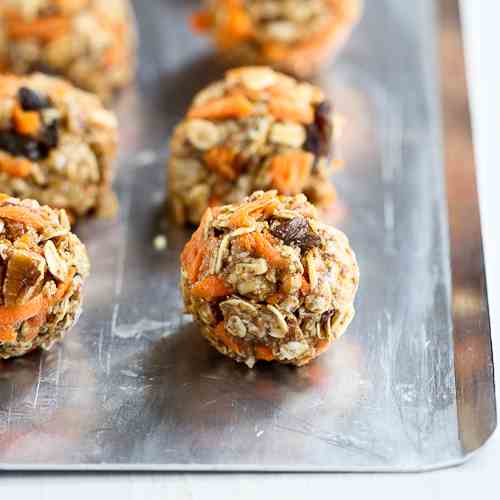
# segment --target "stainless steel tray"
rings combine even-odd
[[[179,251],[189,235],[163,218],[165,141],[196,90],[221,75],[223,69],[202,40],[188,34],[184,17],[197,3],[178,0],[135,1],[142,38],[140,75],[137,88],[124,94],[118,105],[122,126],[122,152],[117,181],[122,210],[117,222],[85,222],[77,228],[92,254],[93,272],[87,291],[86,310],[79,324],[63,344],[51,352],[0,363],[0,469],[284,470],[379,471],[425,470],[462,462],[488,439],[496,425],[492,359],[477,199],[457,7],[455,0],[444,1],[441,27],[443,56],[438,66],[438,28],[432,0],[408,3],[397,0],[367,1],[365,18],[334,68],[326,68],[320,81],[348,122],[342,150],[349,168],[336,178],[341,197],[338,209],[327,217],[349,234],[363,271],[356,318],[348,334],[320,359],[303,369],[262,365],[251,371],[219,356],[200,338],[189,317],[183,316],[177,284]],[[167,234],[169,247],[160,253],[151,242],[157,234]],[[439,68],[444,69],[445,114],[440,113]]]

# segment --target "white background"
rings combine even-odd
[[[15,499],[46,500],[91,500],[104,498],[163,500],[201,499],[206,500],[273,499],[343,498],[352,499],[363,498],[388,500],[394,498],[407,500],[462,499],[481,496],[496,498],[500,495],[500,438],[497,433],[483,450],[462,467],[437,472],[407,475],[399,474],[298,474],[294,475],[274,474],[88,474],[0,474],[0,500],[11,496]],[[491,314],[494,344],[500,328],[500,251],[500,98],[500,0],[462,0],[476,151],[479,168],[479,178]],[[495,347],[496,361],[500,363],[500,338]],[[410,8],[413,0],[400,0],[408,2]]]

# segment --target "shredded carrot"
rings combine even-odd
[[[0,207],[0,218],[4,218],[32,226],[36,229],[43,229],[44,223],[42,217],[25,207],[17,205],[6,205]]]
[[[303,295],[308,295],[310,291],[310,285],[309,283],[304,276],[302,276],[301,291]]]
[[[240,207],[240,208],[233,213],[230,219],[230,224],[234,227],[250,226],[256,220],[260,217],[267,214],[271,215],[279,203],[279,201],[276,197],[276,191],[269,191],[256,200]]]
[[[226,332],[223,320],[214,328],[214,335],[227,347],[232,351],[237,353],[241,353],[241,348],[238,340]]]
[[[197,279],[200,267],[205,257],[205,246],[203,243],[203,235],[206,223],[211,216],[211,210],[207,209],[204,214],[198,228],[192,236],[189,242],[185,246],[181,254],[181,261],[182,267],[186,270],[188,278],[191,283],[194,283]]]
[[[270,100],[269,103],[269,111],[277,120],[298,122],[304,124],[311,124],[314,120],[314,111],[311,105],[307,103],[308,104],[303,105],[296,101],[286,98],[277,97]]]
[[[8,21],[7,26],[9,36],[14,39],[37,38],[43,41],[48,42],[59,38],[69,32],[71,25],[69,18],[62,16],[52,16],[40,17],[33,20],[26,20],[17,16]]]
[[[0,342],[5,343],[12,343],[16,342],[17,338],[17,333],[13,327],[8,325],[4,326],[0,326]]]
[[[41,293],[25,304],[9,306],[0,306],[0,342],[15,342],[17,338],[17,334],[15,331],[15,325],[24,321],[29,320],[30,331],[26,339],[28,341],[36,337],[45,320],[48,308],[61,300],[70,288],[76,272],[76,268],[71,268],[65,281],[61,283],[58,287],[55,295],[49,300]]]
[[[238,118],[243,118],[253,114],[253,104],[243,95],[237,94],[210,100],[210,101],[192,107],[188,113],[189,118],[219,119]]]
[[[281,292],[276,292],[271,294],[267,297],[266,302],[271,305],[273,305],[281,303],[286,298],[286,294],[285,294]]]
[[[24,111],[18,103],[13,110],[13,117],[14,127],[17,132],[21,134],[33,136],[37,134],[41,126],[41,121],[39,113],[35,111]]]
[[[237,153],[232,147],[224,146],[217,146],[207,151],[203,156],[204,161],[209,168],[221,176],[231,181],[236,179],[238,174],[236,168]]]
[[[8,155],[0,154],[0,171],[4,172],[14,177],[25,177],[29,175],[32,171],[32,163],[28,160],[24,158],[18,158],[12,157]]]
[[[213,25],[213,16],[208,12],[203,10],[194,13],[190,18],[190,24],[193,30],[197,32],[202,33],[207,32]]]
[[[0,324],[2,327],[6,326],[11,327],[17,323],[31,318],[39,314],[47,304],[45,297],[41,294],[39,294],[33,299],[25,304],[9,306],[4,306],[0,307]]]
[[[255,357],[257,360],[272,361],[274,358],[272,350],[267,346],[260,344],[255,346]]]
[[[241,235],[238,241],[241,248],[247,251],[255,254],[263,258],[272,266],[279,269],[287,268],[288,264],[288,261],[282,257],[279,251],[275,247],[275,243],[270,235],[264,235],[257,232]]]
[[[309,178],[314,158],[311,153],[302,151],[290,151],[274,156],[270,162],[269,171],[274,187],[280,191],[280,193],[287,195],[295,195],[302,192]]]
[[[219,47],[226,49],[233,47],[242,41],[251,37],[254,31],[252,22],[244,7],[242,0],[225,0],[223,7],[224,16],[222,17],[223,21],[217,25],[216,41]]]
[[[196,283],[191,289],[191,292],[194,297],[202,298],[208,301],[212,301],[230,295],[233,290],[220,276],[211,275]]]
[[[320,339],[316,345],[315,350],[316,348],[316,355],[318,355],[326,351],[331,344],[332,341],[327,339]]]

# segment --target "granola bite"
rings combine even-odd
[[[284,195],[306,194],[313,203],[319,206],[327,206],[335,200],[335,191],[329,178],[337,161],[333,160],[334,135],[338,132],[338,125],[329,103],[320,89],[310,84],[298,81],[266,67],[246,67],[227,71],[224,80],[209,85],[196,96],[186,117],[174,131],[170,149],[168,189],[175,219],[179,223],[198,224],[205,209],[209,206],[238,202],[255,191],[273,189]]]
[[[60,79],[39,74],[27,77],[0,76],[0,191],[16,197],[31,198],[55,208],[64,208],[72,218],[92,213],[102,216],[112,215],[116,207],[116,201],[111,188],[112,176],[112,164],[115,156],[117,143],[117,125],[115,116],[104,108],[95,96],[77,89]]]
[[[117,90],[125,86],[133,79],[135,71],[136,33],[135,24],[129,0],[1,0],[0,5],[0,71],[16,73],[22,75],[37,71],[63,76],[81,88],[95,93],[107,100]]]
[[[211,35],[219,51],[229,60],[242,64],[266,64],[300,77],[306,77],[318,71],[341,47],[360,18],[362,10],[362,0],[205,0],[205,8],[192,17],[192,26],[195,31]]]
[[[314,207],[308,203],[304,195],[292,197],[278,196],[276,191],[255,193],[238,204],[228,205],[207,210],[199,227],[181,254],[181,289],[186,309],[200,325],[202,334],[221,353],[253,367],[257,360],[272,361],[299,366],[304,365],[326,350],[330,344],[344,333],[354,315],[353,304],[359,280],[359,272],[355,256],[345,235],[340,231],[319,221]]]
[[[20,200],[0,193],[0,358],[21,356],[37,348],[48,350],[55,342],[60,340],[78,319],[82,301],[82,283],[89,273],[90,265],[85,247],[70,230],[70,223],[64,210],[55,210],[29,199]]]

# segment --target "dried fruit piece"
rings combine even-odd
[[[314,121],[307,127],[307,136],[304,148],[314,154],[316,158],[322,157],[330,157],[332,150],[332,144],[334,133],[333,129],[332,112],[331,106],[328,101],[324,101],[315,108],[314,115]]]
[[[18,304],[24,304],[40,291],[41,285],[46,267],[45,260],[38,254],[31,251],[23,250],[14,250],[9,258],[3,285],[3,289],[4,303],[8,306]]]
[[[319,247],[321,244],[321,237],[313,231],[305,218],[297,217],[296,218],[272,225],[270,231],[272,235],[281,240],[287,245],[298,246],[303,253],[315,247]]]
[[[18,98],[23,110],[28,111],[39,111],[46,108],[49,108],[51,105],[50,101],[47,96],[43,96],[43,95],[30,88],[23,86],[18,91]]]

